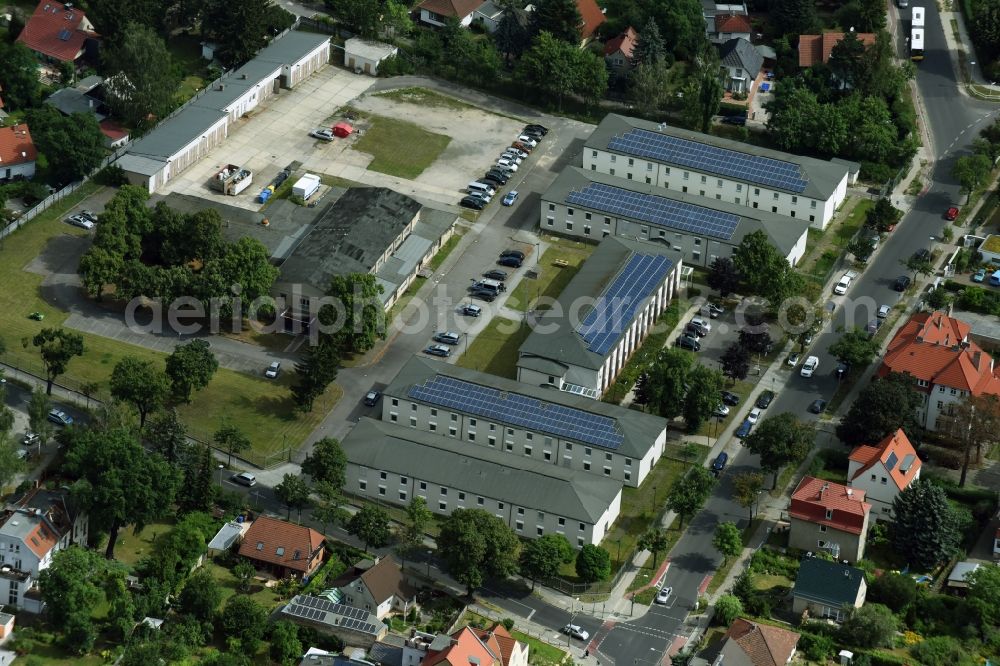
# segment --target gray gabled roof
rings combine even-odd
[[[500,390],[510,394],[520,394],[548,403],[597,414],[615,420],[617,429],[623,434],[623,441],[615,451],[623,456],[642,459],[667,427],[667,421],[659,417],[631,410],[615,405],[585,398],[551,388],[543,388],[414,355],[400,370],[383,392],[388,397],[396,397],[406,401],[421,402],[409,396],[409,388],[422,384],[439,375]],[[450,407],[448,411],[461,411]]]
[[[407,476],[525,507],[551,512],[564,517],[593,524],[599,521],[621,491],[620,481],[552,464],[511,455],[460,440],[383,421],[363,418],[342,442],[345,454],[351,463]]]
[[[753,78],[758,74],[763,64],[763,56],[757,52],[749,41],[743,38],[734,38],[725,42],[720,49],[720,56],[723,66],[742,68]]]
[[[724,149],[786,162],[797,165],[807,184],[803,191],[782,190],[794,194],[821,200],[829,199],[849,171],[844,164],[777,151],[725,138],[704,134],[665,124],[661,124],[612,113],[604,118],[585,143],[585,148],[626,155],[630,153],[608,148],[609,142],[633,129],[645,130]],[[771,190],[781,189],[772,185],[765,185]],[[753,182],[749,173],[746,182]]]
[[[542,196],[543,200],[620,217],[618,213],[605,211],[598,207],[585,205],[578,202],[568,204],[567,197],[574,192],[578,192],[591,183],[599,183],[620,189],[624,192],[635,192],[739,216],[739,221],[730,239],[726,240],[714,238],[737,246],[747,234],[760,230],[765,232],[773,245],[786,257],[810,226],[808,220],[801,218],[792,218],[767,211],[724,201],[670,190],[633,180],[626,179],[576,167],[566,167]],[[688,235],[701,235],[689,228],[663,226]],[[659,226],[636,218],[626,218],[638,223]]]
[[[220,110],[191,105],[178,114],[164,121],[148,134],[131,144],[127,152],[128,155],[137,155],[160,161],[164,163],[219,123],[227,114]]]
[[[107,115],[97,112],[101,102],[91,97],[84,92],[74,88],[64,88],[53,92],[44,102],[54,107],[64,114],[69,115],[76,113],[92,113],[100,123]]]
[[[618,340],[611,344],[606,355],[589,350],[589,345],[577,331],[575,324],[586,318],[587,310],[581,310],[579,304],[602,298],[606,289],[634,254],[667,256],[672,262],[671,273],[680,263],[680,253],[662,244],[610,236],[605,238],[561,293],[552,309],[537,315],[534,329],[519,349],[519,354],[547,358],[558,363],[597,370],[604,365],[607,355],[614,350]],[[619,339],[632,324],[623,321],[618,332]],[[635,308],[635,312],[642,312],[650,297],[648,296]]]
[[[864,581],[864,572],[858,568],[814,557],[802,559],[793,589],[793,596],[825,604],[834,608],[839,608],[845,604],[854,605],[861,585]]]

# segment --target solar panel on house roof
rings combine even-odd
[[[665,256],[634,254],[614,280],[597,301],[582,323],[578,326],[577,331],[588,345],[590,351],[603,355],[611,349],[622,333],[631,324],[636,311],[643,301],[661,285],[672,264]]]
[[[887,470],[892,471],[898,461],[897,455],[893,451],[888,457],[885,464]]]
[[[900,468],[901,472],[906,473],[912,466],[913,462],[915,458],[914,454],[906,454],[904,458]]]
[[[802,192],[808,184],[798,165],[780,160],[758,156],[688,140],[634,127],[619,137],[613,137],[608,143],[608,149],[672,164],[685,166],[705,172],[797,192]]]
[[[662,197],[635,192],[602,183],[591,183],[579,191],[571,192],[566,199],[567,203],[585,206],[674,229],[723,239],[730,240],[741,219],[738,215]]]
[[[615,420],[611,418],[529,397],[439,375],[435,376],[424,383],[410,387],[408,393],[409,397],[442,407],[454,409],[478,416],[516,425],[614,450],[622,444],[624,437]]]
[[[67,29],[63,28],[58,34],[58,39],[62,41],[68,41],[70,38],[72,33]]]

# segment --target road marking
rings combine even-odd
[[[698,590],[700,595],[704,595],[714,575],[710,574],[705,576],[702,582],[699,586]]]
[[[530,613],[528,614],[526,619],[530,622],[532,618],[536,611],[535,609],[532,609]]]

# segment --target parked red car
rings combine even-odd
[[[951,221],[955,220],[959,214],[959,209],[956,207],[949,207],[946,212],[944,216],[946,220]]]

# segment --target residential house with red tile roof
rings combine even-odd
[[[705,664],[716,663],[737,666],[782,666],[790,662],[795,654],[800,634],[780,627],[756,623],[745,618],[736,618],[723,636],[716,652],[709,648],[701,659],[697,658],[692,664]]]
[[[863,557],[871,509],[871,504],[865,501],[865,492],[840,484],[809,476],[805,476],[792,494],[788,512],[790,523],[789,547],[809,551],[824,550],[830,552],[835,559],[856,562]]]
[[[882,377],[892,372],[910,374],[915,380],[917,390],[924,395],[924,401],[917,413],[918,424],[929,430],[936,430],[954,409],[954,405],[968,396],[993,395],[1000,396],[1000,370],[994,367],[994,359],[969,337],[971,325],[939,311],[917,313],[901,327],[887,347],[877,374]]]
[[[830,32],[819,35],[800,35],[798,44],[799,62],[800,67],[809,67],[819,62],[828,63],[833,49],[844,37],[845,33]],[[868,48],[875,43],[876,35],[872,33],[856,33],[857,38]]]
[[[467,626],[452,633],[447,641],[438,636],[428,645],[426,653],[419,666],[528,666],[528,646],[515,640],[503,626],[498,623],[486,631]]]
[[[34,176],[37,153],[27,124],[22,123],[0,128],[0,182],[18,177],[29,179]]]
[[[582,19],[581,27],[580,31],[581,35],[581,46],[585,45],[590,42],[598,28],[606,21],[605,15],[595,0],[577,0],[577,7]]]
[[[311,575],[322,563],[325,550],[325,539],[319,532],[313,529],[267,516],[259,516],[246,531],[238,554],[248,559],[259,569],[267,570],[279,578],[291,577],[302,578]]]
[[[451,18],[456,18],[461,26],[467,27],[472,23],[474,12],[484,4],[484,0],[424,0],[418,5],[420,21],[430,25],[440,27],[445,25],[446,19]]]
[[[399,563],[391,557],[384,557],[366,561],[369,565],[357,578],[340,588],[342,603],[369,611],[381,620],[393,611],[405,614],[416,607],[416,592],[407,582]]]
[[[96,48],[98,36],[93,26],[81,9],[70,3],[63,4],[54,0],[40,0],[17,40],[45,60],[55,62],[76,62],[84,56],[87,50]]]
[[[40,612],[45,608],[38,593],[37,584],[40,572],[49,566],[55,553],[74,544],[86,544],[89,524],[86,514],[75,509],[70,502],[68,491],[32,489],[6,506],[0,526],[0,599],[12,606],[32,612]]]
[[[724,13],[713,16],[713,29],[710,33],[709,37],[712,42],[718,44],[723,44],[732,39],[736,39],[740,38],[749,41],[751,40],[751,24],[749,16],[744,13]]]
[[[856,447],[849,456],[848,485],[865,493],[865,500],[872,505],[872,519],[892,520],[892,505],[899,493],[919,478],[922,464],[912,444],[901,428],[886,437],[875,446],[865,445]]]
[[[606,43],[603,54],[607,65],[613,74],[617,76],[626,76],[633,66],[634,50],[638,40],[638,34],[630,25],[626,30]]]

